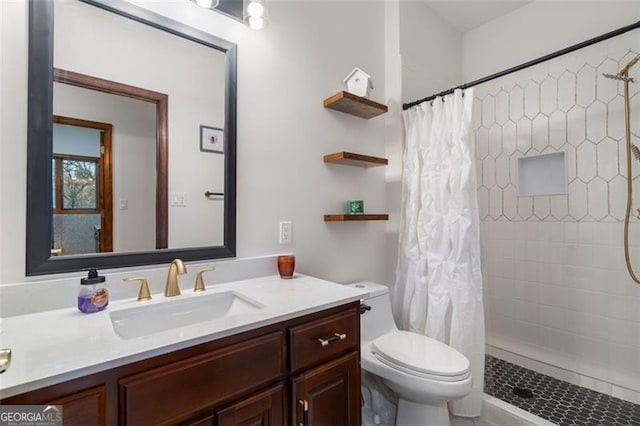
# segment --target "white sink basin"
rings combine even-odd
[[[158,304],[138,306],[133,308],[111,311],[110,316],[115,332],[124,339],[136,338],[172,329],[206,322],[260,309],[266,306],[233,291],[225,291],[206,295],[174,300]]]

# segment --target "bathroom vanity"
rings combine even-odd
[[[62,310],[5,319],[3,341],[10,344],[16,326],[30,327],[31,321],[40,321],[49,314],[50,323],[44,327],[53,332],[63,321],[67,324],[65,333],[61,329],[59,338],[64,335],[66,349],[49,344],[50,336],[38,341],[39,332],[24,337],[13,346],[14,365],[0,377],[1,404],[63,404],[64,424],[105,425],[183,424],[187,425],[304,424],[360,425],[360,298],[364,295],[352,288],[308,277],[284,281],[276,277],[266,277],[216,286],[208,295],[232,291],[240,295],[247,295],[264,305],[260,309],[231,315],[204,323],[178,327],[148,335],[122,337],[111,323],[114,313],[128,309],[139,302],[116,302],[107,311],[89,315]],[[174,301],[158,300],[140,310],[169,303]],[[179,297],[195,299],[199,295],[184,295]],[[84,319],[88,328],[78,327]]]

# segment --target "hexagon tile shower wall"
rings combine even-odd
[[[631,264],[629,250],[629,224],[632,206],[632,194],[633,182],[631,168],[631,157],[632,155],[640,162],[640,149],[635,145],[631,143],[630,116],[630,106],[629,83],[635,82],[633,78],[629,77],[629,71],[640,59],[640,55],[637,55],[619,71],[616,75],[608,74],[602,74],[606,77],[624,82],[625,104],[625,120],[627,157],[626,161],[627,169],[627,201],[624,225],[624,243],[625,259],[628,272],[635,283],[640,284],[640,280],[635,273]],[[638,209],[638,215],[640,219],[640,209]]]

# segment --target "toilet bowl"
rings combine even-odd
[[[392,315],[388,288],[382,285],[368,282],[361,282],[350,285],[369,291],[369,296],[363,302],[372,308],[361,316],[361,361],[362,369],[379,377],[398,397],[396,426],[430,425],[449,425],[447,402],[462,398],[472,390],[472,379],[467,358],[456,350],[437,340],[415,333],[398,330]]]

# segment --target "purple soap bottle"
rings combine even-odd
[[[109,295],[105,283],[105,276],[99,276],[96,269],[90,269],[87,277],[81,279],[81,287],[78,295],[77,304],[79,310],[84,313],[92,313],[100,311],[106,308],[109,302]]]

